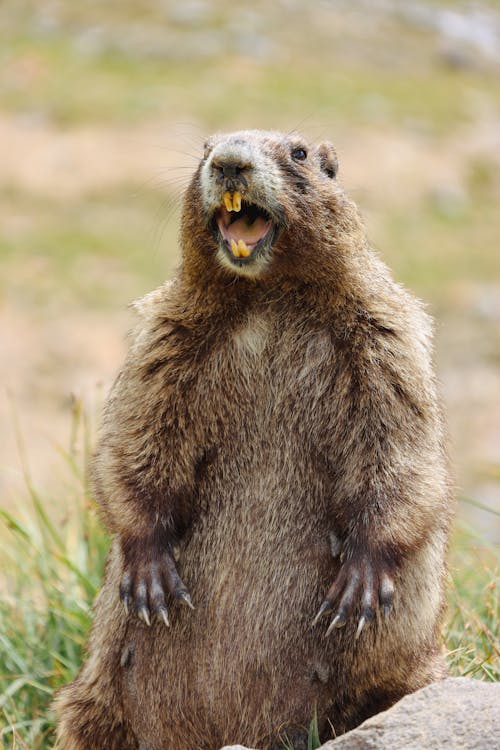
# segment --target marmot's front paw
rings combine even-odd
[[[391,609],[394,595],[394,586],[392,573],[388,564],[367,554],[357,554],[344,561],[336,578],[312,623],[316,624],[325,613],[335,611],[334,616],[327,630],[326,635],[330,634],[334,628],[343,627],[358,605],[362,606],[356,636],[358,638],[365,624],[374,619],[376,609],[379,605],[387,617]],[[340,599],[338,606],[333,604]]]
[[[188,590],[181,579],[177,570],[172,546],[168,544],[160,544],[153,542],[149,538],[143,539],[138,538],[121,543],[124,561],[124,570],[120,585],[120,597],[127,614],[132,606],[139,617],[149,626],[151,622],[151,614],[159,616],[168,627],[169,621],[166,597],[167,592],[194,609]]]

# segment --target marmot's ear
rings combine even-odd
[[[324,142],[318,146],[318,156],[321,170],[330,178],[334,179],[338,171],[338,160],[336,152],[333,146],[330,142]]]

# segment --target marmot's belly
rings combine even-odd
[[[315,703],[325,703],[331,691],[328,666],[332,645],[311,628],[312,619],[334,574],[326,533],[320,536],[315,521],[288,513],[277,514],[262,506],[257,513],[260,500],[247,497],[247,504],[225,502],[215,517],[208,513],[196,526],[179,562],[181,574],[192,595],[194,612],[175,602],[171,608],[170,629],[157,621],[149,628],[136,620],[128,634],[134,641],[134,658],[124,683],[125,701],[134,713],[134,724],[143,720],[141,715],[151,701],[158,702],[158,711],[151,705],[147,713],[161,723],[188,705],[200,724],[217,714],[218,725],[227,725],[229,734],[232,721],[258,725],[267,713],[276,717],[295,706],[295,715],[302,704],[307,719]],[[254,715],[241,719],[250,704]],[[256,694],[263,697],[261,702],[254,700]]]
[[[187,543],[181,550],[179,571],[192,596],[194,612],[174,602],[175,611],[172,615],[172,633],[175,619],[182,622],[182,635],[200,642],[204,640],[209,651],[217,646],[233,650],[236,644],[242,653],[247,652],[249,664],[255,661],[254,645],[263,648],[263,640],[269,638],[269,650],[279,649],[282,642],[300,631],[310,631],[310,624],[317,607],[336,573],[337,565],[331,556],[326,519],[312,516],[304,500],[288,492],[288,502],[273,503],[271,498],[246,490],[238,497],[234,488],[222,499],[212,497],[213,512],[210,508],[194,526]]]
[[[263,509],[259,515],[247,507],[236,513],[229,509],[219,516],[216,535],[214,519],[210,519],[211,535],[205,535],[203,526],[191,538],[182,566],[183,575],[200,610],[208,631],[217,632],[220,639],[231,642],[232,634],[240,641],[243,629],[251,662],[256,658],[251,648],[258,643],[262,649],[262,639],[269,637],[274,642],[278,633],[285,629],[288,637],[293,629],[308,626],[314,614],[314,608],[324,593],[324,587],[335,568],[329,550],[327,533],[320,534],[315,523],[304,517],[300,521],[270,515]]]
[[[311,497],[300,497],[297,489],[288,489],[288,501],[272,504],[260,493],[250,493],[248,486],[209,502],[181,555],[180,572],[191,593],[196,610],[192,611],[175,601],[170,609],[171,628],[155,621],[150,629],[137,619],[130,623],[128,637],[133,641],[134,657],[124,679],[124,698],[136,733],[154,747],[151,737],[166,736],[172,743],[178,727],[188,727],[193,737],[213,722],[221,731],[221,746],[237,739],[255,747],[257,739],[252,729],[268,722],[271,730],[287,722],[289,716],[302,716],[306,724],[316,708],[326,710],[341,687],[345,701],[351,689],[353,704],[360,700],[356,690],[372,690],[411,668],[416,648],[425,648],[426,635],[419,625],[433,623],[421,586],[423,573],[436,574],[428,553],[422,553],[429,561],[410,562],[399,578],[395,609],[388,623],[379,619],[355,641],[356,619],[325,639],[325,623],[311,627],[312,619],[336,575],[337,564],[330,555],[327,518],[311,513]],[[406,625],[408,608],[413,625],[410,631]],[[315,496],[319,508],[324,506],[319,496]],[[412,568],[419,569],[417,582]]]

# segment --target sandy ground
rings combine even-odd
[[[72,393],[93,405],[110,383],[125,351],[125,333],[132,319],[128,310],[116,309],[115,313],[55,304],[44,310],[24,306],[18,296],[9,294],[11,280],[4,278],[0,307],[0,503],[12,509],[22,506],[25,496],[14,414],[20,426],[34,483],[57,498],[61,486],[62,462],[54,446],[68,446]],[[154,181],[165,172],[194,163],[181,141],[179,152],[161,145],[177,141],[176,127],[163,121],[129,128],[83,127],[64,132],[46,123],[0,116],[0,189],[12,189],[60,199],[62,212],[66,201],[98,189]],[[500,279],[484,284],[463,284],[453,290],[453,306],[438,320],[436,357],[449,419],[453,457],[462,491],[500,510],[500,482],[488,473],[495,463],[498,471],[500,451],[500,376],[499,367]],[[460,191],[467,159],[475,155],[498,161],[500,152],[500,126],[484,117],[482,123],[461,131],[441,144],[418,133],[340,132],[337,137],[345,185],[368,206],[368,226],[376,226],[377,218],[385,203],[409,208],[420,195],[442,188]],[[491,514],[476,514],[474,521],[493,538],[500,534]],[[194,125],[189,139],[202,143],[203,135]]]
[[[73,198],[91,191],[129,182],[150,182],[171,171],[195,163],[196,154],[201,151],[205,135],[196,123],[178,124],[161,121],[124,128],[96,126],[80,127],[65,131],[42,121],[0,114],[0,150],[1,162],[0,187],[8,186],[61,199]],[[347,168],[349,190],[359,188],[375,195],[383,185],[384,200],[394,205],[409,204],[418,196],[441,186],[458,187],[462,181],[464,168],[471,156],[483,157],[500,165],[500,124],[495,116],[486,114],[471,126],[457,130],[455,136],[442,141],[428,138],[424,132],[383,129],[383,133],[371,130],[335,132],[335,142],[341,157],[341,176]],[[326,136],[323,128],[309,128],[311,137],[320,140]]]

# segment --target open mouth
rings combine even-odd
[[[226,192],[223,197],[224,202],[216,212],[214,216],[214,223],[218,229],[219,241],[225,251],[233,261],[240,265],[250,262],[256,255],[272,243],[274,232],[274,224],[269,214],[261,207],[243,200],[238,192],[231,193]]]

